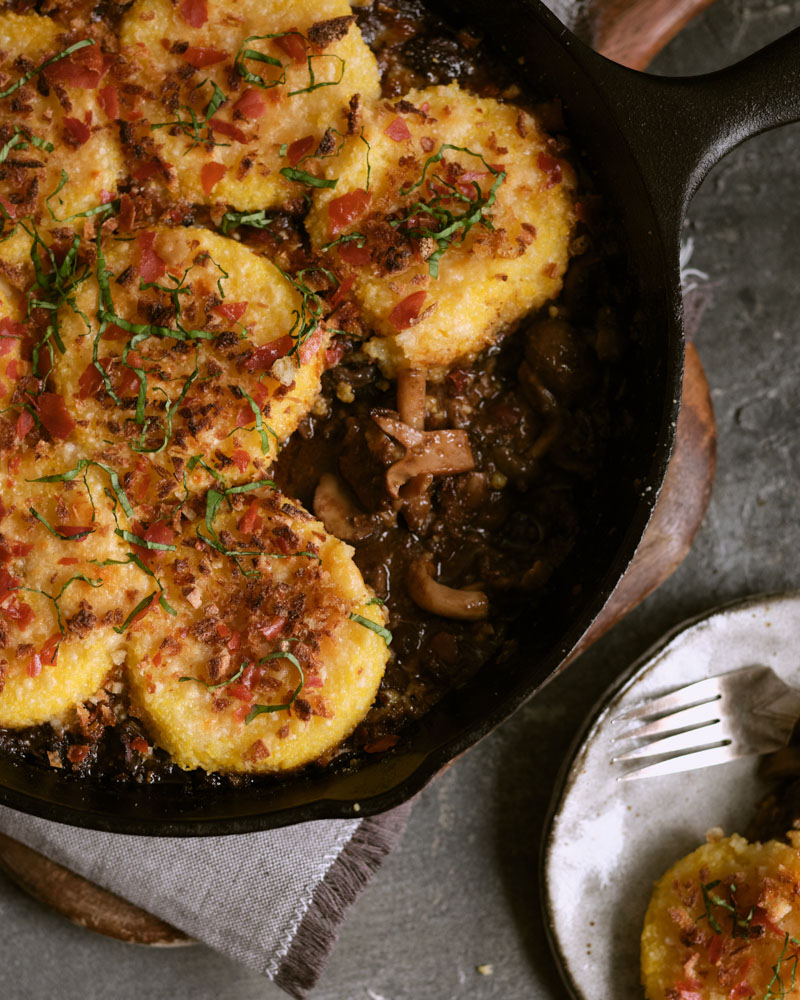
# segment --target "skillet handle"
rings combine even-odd
[[[630,70],[604,60],[602,67],[596,66],[621,127],[640,166],[665,238],[675,238],[691,197],[712,166],[743,141],[769,129],[800,120],[800,27],[727,69],[700,76],[679,78],[658,77]]]

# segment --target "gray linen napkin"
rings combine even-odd
[[[0,830],[67,868],[152,913],[200,941],[266,975],[293,997],[302,998],[314,986],[334,945],[343,916],[403,833],[410,809],[409,803],[379,817],[358,820],[320,821],[269,832],[218,838],[179,839],[134,837],[90,831],[31,817],[0,806]],[[256,868],[260,874],[256,882],[251,875]]]

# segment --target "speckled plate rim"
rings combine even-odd
[[[558,932],[551,870],[555,848],[556,827],[567,801],[575,789],[587,748],[596,740],[598,733],[626,695],[660,664],[671,646],[687,634],[714,619],[724,618],[732,614],[779,604],[795,605],[800,619],[800,589],[786,592],[770,592],[732,600],[685,620],[667,632],[630,665],[606,690],[588,714],[586,721],[574,740],[559,770],[544,826],[540,848],[539,867],[540,900],[546,936],[562,981],[572,1000],[609,1000],[584,990],[575,977]],[[705,825],[709,828],[715,825],[711,816]],[[719,772],[735,764],[709,770]],[[797,659],[800,672],[800,655]],[[662,872],[655,872],[655,879]]]

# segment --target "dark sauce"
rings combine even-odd
[[[577,163],[585,218],[574,237],[572,260],[559,301],[511,332],[469,366],[452,371],[439,384],[428,383],[428,429],[468,429],[475,471],[435,478],[425,507],[395,517],[386,506],[385,469],[403,453],[373,424],[373,411],[397,409],[395,389],[359,350],[359,336],[342,337],[342,361],[324,375],[321,400],[285,446],[273,474],[279,488],[312,510],[315,489],[323,472],[337,473],[362,512],[354,558],[366,580],[390,608],[391,657],[374,707],[348,740],[310,769],[352,767],[367,754],[390,752],[412,729],[417,719],[510,644],[511,625],[523,611],[533,621],[551,578],[593,520],[609,451],[625,422],[622,330],[630,324],[630,293],[614,234],[591,192],[591,183]],[[136,741],[152,742],[143,723],[131,715],[123,685],[110,682],[96,703],[86,704],[59,731],[48,725],[20,731],[0,730],[0,753],[10,760],[37,760],[100,784],[178,782],[197,790],[221,785],[272,784],[286,777],[182,773],[158,747],[143,756]],[[559,104],[538,105],[520,90],[506,65],[485,53],[478,32],[451,29],[416,0],[375,1],[357,11],[361,32],[379,60],[385,97],[396,97],[412,88],[457,81],[470,91],[536,108],[551,131],[562,129]],[[410,564],[422,556],[432,557],[439,582],[458,588],[480,586],[489,596],[492,611],[487,621],[463,622],[423,612],[411,599],[405,582]],[[272,256],[285,268],[307,265],[309,250],[299,211],[278,214],[268,230],[239,229],[240,239]],[[122,7],[94,8],[79,2],[80,12],[112,22]],[[208,210],[186,207],[184,225],[211,225]],[[342,315],[336,326],[361,334],[358,319]],[[175,204],[162,207],[175,220]]]

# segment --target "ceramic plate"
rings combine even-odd
[[[551,941],[568,987],[579,1000],[626,1000],[642,996],[639,975],[639,936],[653,884],[673,862],[703,843],[706,830],[720,825],[727,834],[744,830],[752,819],[755,806],[767,789],[756,775],[758,758],[746,758],[710,768],[636,781],[618,781],[626,765],[610,763],[619,746],[612,741],[621,728],[611,721],[633,705],[688,683],[745,666],[760,664],[771,666],[785,681],[800,686],[800,592],[749,599],[720,609],[685,625],[662,641],[635,665],[629,679],[602,701],[569,762],[548,833],[543,856],[546,916]]]

